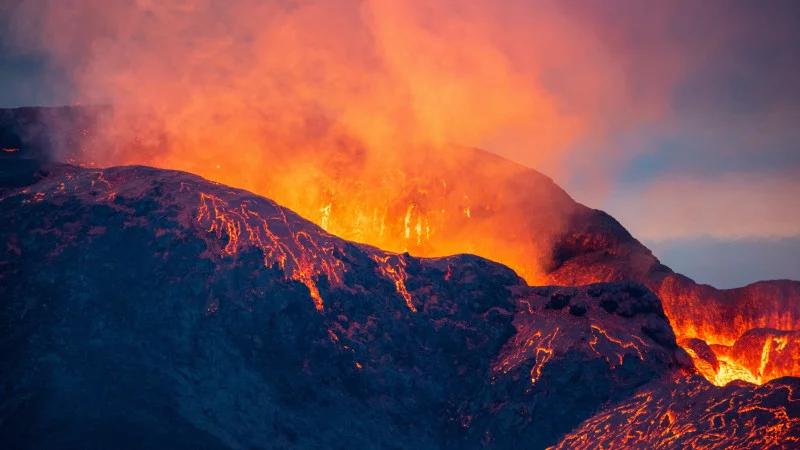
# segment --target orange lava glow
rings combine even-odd
[[[307,286],[318,310],[323,310],[323,301],[314,280],[324,274],[333,283],[340,283],[341,262],[332,256],[333,246],[323,246],[316,243],[308,233],[300,231],[290,233],[292,241],[289,245],[270,230],[270,221],[279,221],[291,231],[290,223],[282,209],[279,217],[262,217],[258,212],[250,210],[246,201],[237,207],[232,208],[224,201],[212,195],[201,192],[197,219],[198,223],[207,224],[209,233],[215,233],[218,239],[226,237],[228,242],[222,249],[223,254],[234,255],[243,243],[240,238],[247,239],[248,243],[261,249],[264,253],[264,264],[269,267],[276,263],[289,277],[302,283]]]
[[[761,384],[785,376],[800,376],[800,330],[800,324],[796,317],[798,308],[791,303],[797,295],[777,287],[769,286],[767,290],[757,290],[752,286],[729,291],[713,291],[709,286],[698,286],[693,290],[677,287],[674,279],[667,278],[656,290],[664,303],[665,311],[680,342],[693,359],[699,372],[714,384],[721,386],[735,380]]]
[[[718,365],[713,364],[713,360],[707,352],[703,355],[692,349],[686,349],[694,360],[699,371],[714,384],[724,385],[734,380],[741,380],[756,384],[762,384],[774,379],[786,376],[797,376],[800,372],[800,331],[789,332],[766,329],[747,330],[732,346],[718,345],[711,345]]]
[[[553,356],[554,348],[554,341],[558,335],[559,329],[557,326],[552,333],[543,333],[539,331],[534,332],[525,343],[520,351],[510,354],[497,365],[495,370],[507,373],[518,365],[526,360],[528,352],[534,355],[535,361],[530,373],[531,385],[535,385],[541,374],[542,369],[549,359]]]
[[[622,272],[590,255],[553,273],[553,243],[570,228],[569,219],[579,208],[560,187],[520,165],[467,147],[482,146],[555,176],[564,175],[566,161],[605,161],[620,156],[605,142],[621,122],[634,131],[662,119],[674,96],[671,90],[686,66],[670,46],[655,48],[645,64],[633,64],[642,49],[625,49],[616,26],[596,23],[588,17],[572,21],[559,6],[544,6],[532,13],[528,2],[387,0],[286,2],[206,0],[202,1],[28,0],[14,13],[28,44],[47,51],[71,76],[82,102],[117,105],[94,130],[81,130],[86,141],[73,161],[89,167],[138,164],[186,171],[270,198],[339,237],[394,252],[426,257],[471,253],[508,265],[531,284],[575,285],[631,278],[644,283],[659,295],[679,339],[699,338],[713,345],[733,346],[747,331],[759,328],[800,331],[800,307],[764,313],[758,302],[747,302],[745,309],[726,308],[727,300],[708,306],[706,293],[685,293],[646,276],[656,260],[651,255],[625,254],[625,249],[576,232],[574,247],[592,249],[631,262]],[[263,249],[266,265],[276,264],[291,278],[307,286],[318,309],[325,308],[316,280],[323,275],[333,284],[342,279],[332,246],[312,240],[307,232],[292,229],[285,216],[262,217],[244,203],[231,205],[207,193],[198,193],[201,202],[195,221],[219,239],[218,256],[235,255],[245,242]],[[759,383],[785,373],[798,375],[796,347],[769,339],[746,345],[757,349],[722,355],[703,372],[717,384],[736,378]],[[376,260],[382,276],[391,280],[411,311],[417,310],[406,286],[405,260],[397,255]],[[289,228],[291,242],[285,242],[270,231],[271,224]],[[641,68],[636,89],[630,89],[630,68]],[[542,342],[541,359],[547,358],[547,342]],[[114,199],[113,190],[105,189],[105,198]],[[614,343],[612,336],[594,335]]]
[[[618,346],[621,350],[628,349],[634,349],[640,360],[644,359],[640,348],[634,342],[624,342],[621,340],[613,338],[607,332],[592,324],[591,329],[593,338],[589,345],[599,354],[604,354],[595,347],[598,343],[598,341],[601,337],[606,340]],[[623,364],[623,359],[624,353],[620,352],[615,354],[619,361],[612,361],[609,357],[607,359],[612,368]],[[632,336],[639,341],[642,346],[647,345],[637,336]]]
[[[406,302],[407,305],[412,312],[418,312],[413,303],[412,298],[405,285],[405,280],[407,279],[407,275],[404,270],[405,262],[402,255],[387,255],[383,257],[377,255],[373,255],[373,259],[378,263],[379,270],[388,278],[394,281],[398,293],[400,293]]]

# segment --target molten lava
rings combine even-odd
[[[241,244],[239,240],[244,235],[251,245],[261,249],[264,253],[264,264],[269,267],[275,264],[292,278],[307,286],[318,310],[323,310],[323,301],[314,280],[322,275],[327,276],[329,281],[335,283],[340,282],[342,269],[340,261],[332,256],[334,250],[332,246],[320,246],[306,233],[302,231],[293,232],[284,212],[280,207],[277,208],[280,214],[276,217],[263,217],[256,212],[248,210],[248,203],[245,199],[238,207],[230,208],[226,202],[212,195],[201,192],[197,219],[197,223],[209,223],[208,232],[216,234],[217,238],[228,240],[222,250],[223,254],[234,255]],[[270,229],[279,221],[281,226],[288,228],[293,240],[289,245],[285,243]]]
[[[792,432],[800,425],[798,387],[794,380],[777,380],[761,387],[731,385],[718,392],[704,391],[702,380],[689,377],[676,380],[677,384],[669,389],[648,386],[628,400],[593,417],[568,434],[555,449],[636,448],[716,448],[720,447],[741,449],[760,448],[797,448],[800,441]]]

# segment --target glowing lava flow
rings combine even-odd
[[[777,380],[760,387],[749,385],[730,386],[719,389],[709,389],[703,380],[697,377],[678,380],[676,384],[643,389],[639,394],[618,405],[600,412],[569,433],[554,449],[641,448],[716,448],[720,447],[740,449],[761,448],[798,448],[800,444],[796,431],[800,424],[800,400],[797,383],[791,380],[783,382]]]
[[[544,365],[552,356],[554,352],[553,345],[553,341],[558,334],[559,329],[557,327],[553,334],[542,340],[536,349],[536,355],[534,367],[531,370],[531,384],[534,385],[541,375],[541,372]]]
[[[219,240],[226,236],[228,241],[222,249],[223,254],[234,255],[242,245],[241,238],[247,239],[249,244],[261,249],[264,255],[264,264],[269,267],[276,263],[292,279],[299,281],[307,286],[318,310],[323,310],[323,300],[316,285],[315,278],[325,275],[331,284],[341,283],[340,273],[344,268],[342,262],[333,256],[334,247],[332,243],[318,244],[306,231],[293,231],[283,209],[276,206],[278,214],[270,217],[263,217],[257,212],[250,209],[247,200],[242,201],[238,208],[230,208],[228,203],[216,196],[201,192],[196,222],[208,224],[207,231],[215,234]],[[277,223],[289,232],[290,242],[285,242],[271,230],[271,223]]]
[[[500,371],[506,374],[523,362],[527,359],[529,353],[533,353],[534,359],[534,364],[530,371],[531,385],[535,385],[541,375],[542,369],[547,362],[553,356],[554,350],[554,341],[558,335],[559,329],[557,326],[552,333],[543,333],[539,330],[532,334],[523,345],[521,350],[513,353],[504,359],[494,367],[496,371]]]
[[[684,340],[682,344],[694,361],[699,372],[715,385],[722,386],[734,380],[740,380],[755,384],[761,384],[783,376],[797,376],[800,372],[800,331],[780,331],[768,329],[755,329],[746,332],[730,346],[717,344],[709,345],[699,339]]]
[[[426,167],[430,164],[410,154],[407,161],[380,162],[359,172],[360,162],[353,162],[354,166],[319,165],[311,154],[309,163],[288,162],[285,172],[264,175],[243,185],[239,171],[192,166],[191,171],[219,182],[246,188],[271,198],[338,237],[399,253],[406,252],[423,257],[441,257],[454,254],[473,253],[508,265],[534,285],[545,281],[540,259],[563,224],[565,213],[574,208],[566,194],[549,181],[538,178],[506,180],[497,180],[496,173],[516,175],[529,169],[498,159],[487,162],[475,150],[458,148],[443,153],[452,154],[443,167]],[[543,203],[565,205],[556,211],[541,213]],[[482,172],[473,177],[463,175],[477,167]],[[542,195],[528,199],[520,198],[520,192]],[[460,161],[465,155],[473,156],[475,161]],[[176,168],[188,169],[176,161]],[[526,228],[536,233],[522,233]]]
[[[336,248],[332,236],[323,233],[294,229],[293,222],[287,218],[287,212],[277,204],[273,205],[275,213],[266,218],[252,208],[252,200],[243,199],[238,207],[233,207],[217,196],[207,193],[201,192],[196,221],[205,224],[207,232],[214,234],[218,241],[228,240],[221,249],[222,255],[235,255],[244,244],[261,249],[264,255],[264,264],[269,267],[276,263],[290,278],[300,282],[307,286],[318,310],[324,310],[324,303],[315,280],[324,275],[331,285],[340,285],[345,268],[341,260],[334,255]],[[407,274],[405,270],[406,261],[402,255],[377,252],[371,255],[382,275],[393,282],[397,292],[401,295],[409,309],[413,312],[417,311],[410,294],[405,285]],[[273,231],[277,227],[281,232]],[[320,235],[316,239],[312,235]]]
[[[402,255],[390,255],[382,256],[376,255],[371,256],[378,264],[379,269],[383,275],[391,279],[395,284],[397,292],[401,294],[405,301],[409,309],[413,312],[418,312],[413,303],[412,298],[405,285],[405,280],[408,278],[404,268],[406,263]],[[395,262],[389,260],[395,260]]]

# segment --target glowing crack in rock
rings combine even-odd
[[[542,369],[546,363],[553,355],[554,350],[553,347],[553,341],[558,334],[559,329],[557,327],[553,334],[548,336],[540,341],[536,348],[536,355],[534,367],[531,370],[531,384],[534,385],[541,375]]]
[[[552,358],[554,350],[554,340],[557,336],[560,330],[556,327],[552,333],[546,334],[539,330],[529,337],[523,345],[522,349],[510,355],[499,364],[495,366],[495,371],[500,371],[506,374],[523,362],[528,358],[531,352],[534,357],[534,363],[530,373],[531,385],[535,384],[540,377],[544,365]]]
[[[620,347],[621,350],[631,349],[635,351],[636,355],[640,360],[644,359],[643,353],[639,346],[633,342],[625,342],[619,339],[616,339],[610,336],[609,333],[595,325],[591,325],[592,341],[589,343],[592,349],[602,356],[606,354],[596,348],[601,337],[607,341]],[[605,357],[611,366],[612,368],[623,364],[623,358],[626,353],[615,353],[618,359],[618,363],[606,355]],[[637,340],[643,348],[647,346],[640,337],[631,334],[631,338]]]
[[[396,290],[404,299],[409,309],[413,312],[418,312],[413,303],[412,298],[405,285],[405,281],[407,277],[405,270],[406,263],[402,255],[387,255],[382,257],[374,254],[372,258],[378,265],[379,271],[385,276],[391,279],[395,284]]]
[[[776,380],[764,386],[742,385],[726,388],[708,388],[706,382],[698,377],[675,380],[676,384],[647,387],[630,399],[600,412],[569,433],[554,449],[637,448],[799,448],[800,440],[793,430],[800,426],[800,392],[796,392],[796,383]]]
[[[277,207],[277,214],[265,218],[258,212],[250,209],[250,204],[246,199],[237,207],[232,207],[225,201],[216,196],[201,192],[196,222],[208,224],[207,232],[215,234],[219,240],[226,236],[228,241],[222,249],[223,254],[232,255],[237,253],[246,240],[248,244],[261,249],[264,255],[264,264],[268,267],[275,263],[292,279],[299,281],[307,286],[317,309],[323,311],[324,305],[315,280],[320,276],[326,276],[331,284],[341,283],[342,262],[333,256],[334,246],[329,242],[317,243],[307,231],[295,231],[282,208]],[[289,242],[272,232],[271,227],[278,224],[288,230]]]

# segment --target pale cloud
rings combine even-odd
[[[607,210],[620,220],[635,236],[644,241],[653,242],[701,237],[730,240],[760,238],[787,238],[800,236],[800,173],[727,173],[710,178],[678,176],[661,177],[647,184],[632,184],[618,189],[613,193],[606,206]]]

